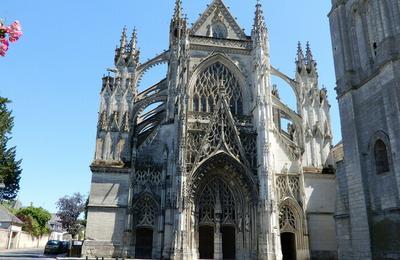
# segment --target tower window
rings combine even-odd
[[[376,172],[379,174],[384,173],[389,171],[389,161],[386,144],[381,140],[377,140],[374,147],[374,154],[375,158]]]

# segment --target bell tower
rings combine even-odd
[[[339,258],[348,259],[383,259],[400,257],[400,246],[396,241],[400,241],[400,203],[399,199],[400,185],[400,159],[396,152],[400,150],[400,140],[398,133],[400,126],[400,26],[400,10],[398,1],[344,1],[332,0],[332,9],[329,15],[337,84],[337,93],[340,111],[344,152],[344,159],[339,161],[337,174],[339,189],[336,217],[336,225],[339,247]]]

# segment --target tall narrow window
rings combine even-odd
[[[199,99],[197,95],[195,95],[193,99],[193,111],[198,112],[199,110]]]
[[[201,99],[201,112],[207,112],[207,101],[205,96],[202,96]]]
[[[377,140],[374,147],[374,152],[375,160],[376,170],[378,174],[388,172],[389,170],[389,161],[388,157],[387,148],[385,144],[382,140]]]

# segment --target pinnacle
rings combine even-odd
[[[266,27],[265,22],[264,16],[263,13],[262,6],[259,0],[257,0],[255,15],[253,29],[255,30],[259,30]]]
[[[137,45],[137,31],[136,27],[135,27],[132,33],[131,39],[130,42],[130,46],[131,50],[135,50]]]
[[[306,47],[306,56],[309,61],[311,61],[313,58],[312,52],[310,46],[309,42],[307,42]]]
[[[120,43],[120,47],[123,48],[127,47],[126,46],[127,38],[126,32],[127,34],[127,28],[125,25],[122,32]]]
[[[174,18],[177,19],[181,18],[182,16],[182,0],[176,0],[175,3],[174,14]]]
[[[302,46],[300,41],[298,42],[297,53],[297,61],[303,61],[304,57]]]

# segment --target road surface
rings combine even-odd
[[[45,256],[43,255],[44,249],[42,248],[37,248],[33,249],[26,249],[6,250],[0,250],[0,259],[10,260],[13,259],[21,260],[34,259],[46,259],[50,260],[50,259],[54,260],[56,256]]]

